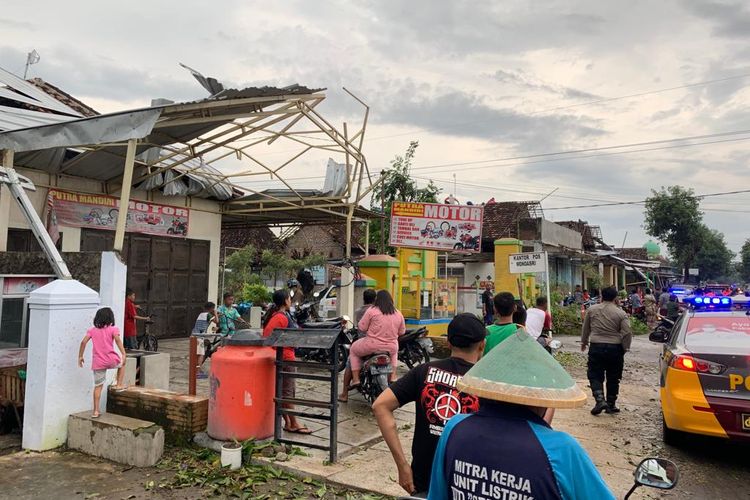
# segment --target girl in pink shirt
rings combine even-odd
[[[100,399],[102,390],[106,377],[106,370],[118,368],[117,383],[113,388],[118,389],[123,388],[124,368],[126,356],[124,346],[118,330],[114,325],[115,321],[113,311],[106,307],[98,310],[94,319],[94,327],[87,331],[81,342],[79,350],[78,366],[83,368],[84,360],[83,354],[87,343],[92,341],[92,367],[94,378],[93,407],[92,419],[100,416]],[[114,348],[113,341],[119,350],[119,355]]]
[[[402,314],[396,309],[391,296],[387,290],[379,290],[374,303],[365,313],[358,325],[359,330],[366,333],[366,337],[353,343],[350,350],[350,357],[352,372],[352,387],[360,386],[360,372],[363,357],[379,352],[386,352],[390,354],[393,370],[391,377],[395,377],[398,351],[398,337],[405,333],[405,322]]]

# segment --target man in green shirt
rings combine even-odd
[[[491,325],[487,327],[488,335],[486,339],[486,344],[484,354],[486,354],[495,347],[510,336],[517,331],[518,327],[513,321],[513,314],[516,309],[516,303],[514,295],[509,292],[500,292],[494,296],[493,300],[495,316],[495,322]]]

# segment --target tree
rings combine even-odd
[[[750,239],[747,239],[741,248],[740,253],[740,274],[743,280],[750,283]]]
[[[248,245],[234,252],[226,257],[224,265],[224,278],[223,289],[228,292],[235,293],[239,293],[244,287],[244,285],[251,282],[253,273],[252,270],[257,258],[257,251],[253,245]]]
[[[700,239],[700,250],[695,254],[694,267],[699,268],[699,278],[703,281],[716,280],[719,278],[728,276],[731,272],[731,264],[734,254],[728,247],[722,233],[702,225]]]
[[[671,186],[658,191],[652,190],[652,195],[645,201],[645,222],[644,227],[649,235],[658,239],[666,244],[672,257],[683,268],[685,280],[688,280],[688,269],[693,266],[697,254],[701,248],[702,236],[706,235],[702,221],[702,214],[699,209],[699,200],[692,189],[686,189],[679,186]]]
[[[410,172],[413,159],[418,145],[418,141],[411,141],[408,148],[403,156],[397,155],[391,162],[391,167],[381,172],[381,181],[373,190],[371,208],[384,214],[384,220],[373,220],[370,224],[370,245],[378,245],[380,253],[384,253],[389,237],[391,206],[394,201],[421,202],[437,203],[437,197],[442,190],[430,180],[427,186],[423,188],[419,188],[416,181],[412,178]]]

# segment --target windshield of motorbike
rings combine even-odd
[[[723,313],[707,315],[699,313],[688,319],[685,341],[686,346],[690,351],[699,352],[711,351],[712,349],[731,350],[737,354],[750,354],[750,317],[743,312],[736,313]]]

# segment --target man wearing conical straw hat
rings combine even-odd
[[[433,463],[429,493],[429,500],[514,499],[615,499],[588,455],[576,440],[564,432],[553,430],[542,418],[547,408],[574,408],[585,404],[586,396],[562,367],[543,347],[524,331],[520,329],[487,354],[464,375],[457,385],[458,390],[480,397],[480,410],[472,415],[458,415],[447,423],[440,439]]]

